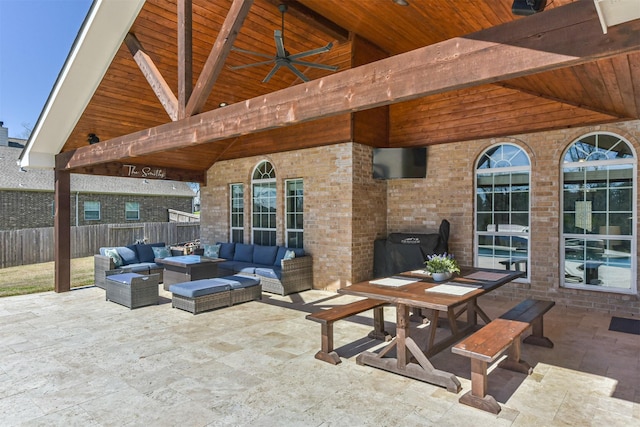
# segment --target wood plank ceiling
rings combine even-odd
[[[640,51],[609,59],[434,95],[389,106],[388,137],[371,144],[382,146],[418,146],[634,119],[640,118]],[[334,43],[332,51],[304,59],[340,67],[338,73],[358,65],[356,40],[365,40],[379,56],[392,56],[526,17],[514,16],[511,11],[512,0],[409,0],[410,6],[399,6],[391,0],[255,0],[235,42],[235,47],[271,55],[275,53],[273,32],[282,25],[278,4],[286,1],[290,6],[285,18],[285,42],[288,52],[297,53]],[[87,145],[87,134],[94,133],[104,141],[172,122],[135,62],[124,42],[63,149],[69,151]],[[346,119],[340,117],[294,126],[286,134],[280,129],[150,155],[142,159],[129,159],[129,163],[135,163],[204,172],[216,161],[293,149],[321,143],[334,143],[350,140],[337,132],[331,133],[329,123]],[[265,59],[243,53],[231,51],[202,112],[220,108],[221,103],[234,104],[302,83],[292,72],[282,68],[266,83],[261,83],[273,65],[266,65],[235,70],[229,68]],[[178,93],[177,47],[177,0],[148,0],[131,29],[174,93]],[[231,6],[231,0],[193,0],[193,70],[195,83]],[[312,80],[334,73],[325,70],[300,68]],[[555,0],[547,6],[547,10],[564,6],[573,0]],[[325,132],[324,139],[305,141],[310,132]]]

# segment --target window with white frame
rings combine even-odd
[[[84,201],[84,219],[87,221],[93,221],[100,220],[101,218],[100,206],[100,202],[92,201]]]
[[[303,225],[304,213],[304,202],[303,179],[285,180],[285,202],[286,246],[293,248],[303,248],[304,224]]]
[[[262,161],[255,169],[252,175],[252,243],[267,246],[276,246],[276,205],[277,201],[276,196],[276,174],[272,164],[267,161]]]
[[[530,208],[530,162],[526,153],[515,144],[503,143],[489,148],[479,158],[476,169],[476,195],[475,265],[479,267],[525,271],[528,279]]]
[[[130,220],[139,220],[140,218],[140,207],[138,202],[125,202],[125,220],[129,221]]]
[[[230,184],[230,230],[231,242],[240,243],[244,243],[244,188],[242,184]]]
[[[561,281],[563,287],[636,294],[637,285],[635,280],[637,263],[636,250],[636,158],[630,144],[618,135],[607,133],[590,133],[573,142],[565,152],[562,165],[561,265],[564,270]]]

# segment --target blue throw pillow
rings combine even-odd
[[[296,255],[296,253],[292,250],[287,250],[285,253],[284,258],[282,259],[287,260],[294,259]]]
[[[204,252],[203,250],[203,255],[204,257],[213,258],[219,258],[221,245],[217,244],[204,244],[203,246]]]
[[[116,248],[123,262],[123,265],[127,265],[139,263],[138,256],[135,249],[135,245],[130,245],[132,246],[120,247]]]
[[[169,257],[171,256],[171,252],[170,248],[166,247],[152,247],[154,258],[164,258]]]
[[[137,244],[136,247],[139,262],[154,262],[154,258],[153,245],[147,244]]]
[[[123,263],[122,259],[115,248],[108,248],[104,250],[105,255],[111,258],[111,259],[114,263],[115,267],[120,267],[124,264]]]

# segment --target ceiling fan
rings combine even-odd
[[[230,69],[235,70],[251,67],[259,66],[274,63],[272,70],[267,75],[262,82],[267,83],[271,78],[282,66],[286,67],[302,80],[306,82],[310,80],[293,65],[296,65],[332,71],[336,71],[338,67],[311,62],[303,61],[299,59],[314,55],[327,52],[332,48],[333,43],[330,43],[326,46],[291,55],[285,48],[284,43],[284,16],[289,6],[281,3],[278,7],[282,15],[282,26],[281,30],[274,30],[274,36],[277,55],[273,56],[258,52],[232,47],[232,50],[239,52],[261,57],[269,58],[269,60],[238,66],[230,67]]]

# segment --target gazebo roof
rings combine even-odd
[[[409,6],[399,6],[392,0],[364,1],[342,0],[131,0],[125,2],[95,0],[21,158],[24,167],[53,167],[58,152],[58,168],[84,173],[120,175],[123,163],[165,168],[169,179],[200,181],[215,161],[353,140],[353,134],[332,133],[329,123],[350,121],[355,113],[385,107],[388,123],[383,136],[364,140],[366,144],[383,147],[410,147],[636,119],[640,117],[640,19],[611,27],[604,35],[593,1],[557,0],[549,3],[544,11],[530,16],[513,15],[512,0],[445,1],[408,0]],[[340,67],[337,72],[299,67],[310,80],[307,84],[287,69],[281,68],[267,83],[262,82],[273,64],[234,70],[230,68],[267,59],[230,49],[237,48],[275,55],[274,30],[281,28],[280,2],[289,5],[285,18],[285,44],[292,55],[332,43],[334,48],[304,60]],[[88,146],[88,134],[97,134],[101,143]],[[323,132],[323,138],[307,136]]]

